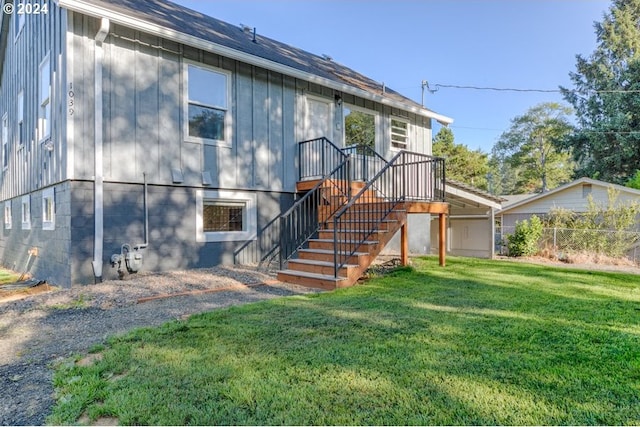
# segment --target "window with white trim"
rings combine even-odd
[[[16,18],[14,38],[16,40],[21,33],[25,23],[25,15],[24,13],[20,13],[16,12],[21,8],[18,6],[24,2],[16,2],[16,4],[14,4],[14,15]]]
[[[21,200],[21,222],[23,230],[31,230],[31,218],[30,199],[30,195],[24,195]]]
[[[257,230],[257,210],[255,193],[239,191],[211,190],[197,190],[196,195],[196,242],[215,242],[248,240],[256,238]]]
[[[226,71],[189,64],[185,64],[186,81],[185,124],[185,137],[186,141],[199,142],[220,145],[231,145],[229,107],[231,75]]]
[[[47,54],[39,66],[39,97],[38,130],[38,138],[41,142],[45,140],[50,136],[51,128],[51,74],[49,54]]]
[[[1,135],[2,141],[1,140],[2,146],[2,166],[4,170],[8,167],[9,153],[9,128],[8,115],[9,114],[5,113],[2,118],[2,131]]]
[[[4,204],[4,228],[8,230],[12,228],[12,210],[11,201],[6,201]]]
[[[43,230],[55,230],[55,191],[54,187],[43,190],[42,205],[42,224]]]
[[[372,112],[365,111],[365,110],[344,105],[343,107],[344,127],[344,136],[345,146],[360,145],[367,146],[375,150],[376,146],[376,115]]]
[[[408,149],[409,137],[409,122],[407,121],[396,118],[391,118],[390,122],[391,142],[391,149],[396,150]]]
[[[22,147],[24,142],[23,138],[24,110],[24,91],[20,90],[18,93],[17,100],[17,134],[18,132],[17,138],[19,146]]]

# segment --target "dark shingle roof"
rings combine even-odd
[[[247,33],[239,27],[165,0],[78,0],[77,3],[88,4],[157,25],[161,27],[273,62],[287,66],[297,70],[363,90],[402,104],[412,109],[420,109],[433,113],[412,100],[389,88],[383,89],[382,84],[371,79],[339,63],[257,34],[255,43],[251,32]],[[68,0],[60,3],[74,3],[74,0]]]

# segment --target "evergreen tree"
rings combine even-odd
[[[483,153],[479,150],[470,150],[465,144],[456,144],[454,141],[454,135],[450,128],[442,127],[433,140],[433,155],[445,158],[445,169],[447,178],[476,187],[480,189],[487,190],[487,174],[489,171],[488,158],[487,154]]]
[[[578,174],[618,183],[625,183],[640,167],[640,0],[614,0],[608,13],[604,15],[602,22],[595,23],[595,30],[598,42],[596,49],[587,59],[578,54],[576,62],[576,72],[569,73],[575,89],[561,88],[565,99],[573,106],[578,120],[579,129],[566,142],[567,147],[571,147],[575,157],[579,164]]]

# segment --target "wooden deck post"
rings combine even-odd
[[[446,266],[446,214],[440,212],[439,217],[439,263],[442,267]]]
[[[409,263],[409,258],[408,254],[409,250],[408,243],[408,225],[406,221],[401,227],[401,265],[406,267]]]

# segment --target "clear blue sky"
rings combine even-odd
[[[317,54],[328,54],[335,60],[393,88],[417,102],[421,102],[421,82],[426,79],[432,87],[436,84],[527,89],[557,89],[559,85],[571,87],[569,72],[575,71],[575,54],[589,55],[597,45],[593,24],[609,9],[610,2],[603,0],[325,0],[173,0],[178,3],[232,24],[243,24],[257,28],[257,33]],[[434,94],[425,93],[425,106],[454,119],[452,127],[457,142],[488,152],[501,134],[509,127],[510,120],[540,102],[563,101],[559,94],[522,93],[443,89]]]

